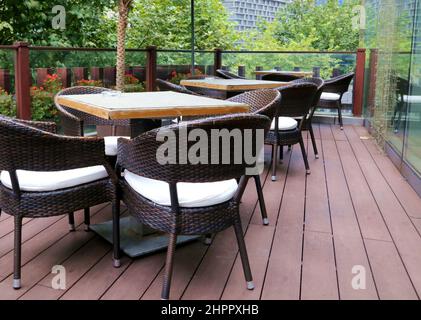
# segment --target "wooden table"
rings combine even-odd
[[[180,84],[187,87],[191,90],[204,92],[206,95],[221,99],[226,99],[233,96],[243,92],[248,91],[260,89],[271,89],[280,87],[288,84],[288,82],[269,81],[259,80],[237,79],[226,79],[207,78],[203,79],[187,80],[182,80]]]
[[[269,74],[287,75],[291,75],[299,77],[311,77],[313,76],[313,72],[307,71],[286,71],[268,70],[260,70],[254,72],[257,76],[261,76]]]
[[[129,119],[131,126],[131,136],[134,137],[146,131],[161,126],[161,118],[171,118],[182,116],[216,115],[243,112],[247,112],[250,106],[243,104],[167,91],[158,92],[124,93],[114,96],[102,94],[69,95],[57,97],[59,104],[106,119]],[[158,234],[153,230],[146,227],[130,217],[120,218],[120,236],[121,248],[129,257],[137,257],[166,248],[168,240],[166,235]],[[112,220],[99,224],[91,225],[91,229],[108,241],[112,243]],[[176,243],[183,243],[197,239],[197,236],[179,236]]]
[[[57,100],[59,104],[106,119],[129,119],[131,123],[131,136],[134,137],[146,131],[161,126],[160,119],[184,116],[216,115],[245,112],[249,110],[249,105],[238,103],[167,91],[161,91],[157,92],[123,93],[117,96],[112,96],[104,94],[95,94],[73,95],[59,96]]]

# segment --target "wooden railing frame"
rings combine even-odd
[[[31,77],[29,55],[29,50],[48,51],[90,51],[97,52],[106,51],[111,52],[117,50],[113,48],[70,48],[38,46],[30,46],[24,42],[17,42],[12,46],[0,45],[0,49],[5,49],[14,50],[15,54],[15,88],[17,107],[17,117],[27,119],[31,118],[30,101],[30,93]],[[224,50],[218,48],[212,51],[210,50],[197,50],[196,53],[213,53],[214,57],[213,74],[218,69],[223,68],[223,54],[234,54],[238,53],[253,54],[356,54],[356,59],[353,98],[353,112],[354,116],[358,116],[362,115],[364,84],[365,61],[366,49],[360,49],[356,51],[258,51]],[[183,49],[174,50],[168,49],[159,49],[153,45],[145,49],[127,49],[128,52],[146,52],[145,74],[147,91],[156,91],[157,66],[158,52],[168,52],[189,53],[191,50]],[[69,69],[64,69],[60,71],[66,75],[66,83],[69,81],[67,77]],[[239,66],[239,70],[241,74],[245,74],[244,66]],[[100,67],[97,71],[98,74],[108,71]]]

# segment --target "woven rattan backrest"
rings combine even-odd
[[[354,76],[353,72],[350,73],[342,75],[326,80],[325,80],[324,84],[323,91],[326,92],[336,93],[342,95],[349,90],[349,86]]]
[[[230,72],[226,70],[221,69],[217,69],[216,71],[216,75],[224,79],[245,79],[245,77],[240,76]]]
[[[278,90],[268,89],[260,90],[250,91],[237,95],[226,100],[234,102],[244,103],[250,106],[250,113],[259,114],[267,116],[272,120],[274,117],[279,106],[281,99],[281,95]]]
[[[278,112],[278,116],[298,117],[302,117],[308,114],[310,109],[313,105],[314,99],[317,92],[317,87],[314,83],[306,82],[301,83],[294,83],[287,86],[282,87],[278,89],[281,94],[281,101],[280,106]]]
[[[171,83],[171,82],[160,79],[157,79],[156,81],[158,88],[162,91],[173,91],[181,93],[196,95],[198,95],[196,93],[190,90],[189,90],[183,86]]]
[[[243,150],[247,149],[256,152],[256,146],[262,147],[264,137],[270,125],[270,120],[267,116],[248,114],[236,114],[186,122],[161,128],[147,132],[130,141],[119,138],[118,153],[118,162],[119,166],[139,175],[172,183],[181,182],[205,182],[218,181],[236,178],[244,175],[247,167],[254,167],[256,163],[248,163],[247,156]],[[193,147],[198,147],[198,141],[202,142],[201,146],[208,149],[199,151]],[[203,157],[200,161],[191,157],[200,153]],[[229,140],[218,139],[221,132]],[[256,134],[261,139],[256,144]],[[167,162],[163,161],[162,155],[165,155]],[[188,136],[192,141],[186,141]]]
[[[103,138],[78,138],[62,136],[37,129],[24,124],[7,117],[0,116],[0,147],[2,151],[0,154],[0,170],[15,171],[13,170],[55,171],[98,165],[105,163]]]

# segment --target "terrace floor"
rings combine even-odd
[[[176,252],[176,258],[171,297],[175,299],[419,299],[421,292],[421,200],[401,176],[388,158],[381,153],[363,127],[346,126],[344,131],[333,125],[315,125],[320,158],[315,160],[309,143],[309,158],[312,174],[306,177],[299,148],[294,147],[292,152],[286,152],[283,164],[278,166],[278,180],[272,183],[266,167],[264,174],[264,191],[270,222],[270,226],[262,226],[254,184],[250,183],[243,198],[241,214],[256,288],[252,291],[246,291],[233,229],[219,233],[209,247],[198,241],[179,248]],[[84,232],[82,226],[74,233],[67,232],[67,217],[63,216],[25,221],[23,232],[23,287],[18,291],[12,290],[13,220],[3,213],[0,220],[0,299],[158,299],[160,295],[164,258],[164,252],[133,260],[124,257],[121,269],[112,268],[111,246],[92,232]],[[67,273],[67,290],[51,289],[52,266],[59,264],[65,266]],[[111,215],[110,205],[101,205],[92,209],[92,222],[108,220]],[[366,289],[352,289],[353,267],[362,276],[360,265],[365,268]],[[77,214],[77,222],[82,223],[82,214]]]

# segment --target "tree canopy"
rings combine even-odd
[[[249,41],[244,41],[244,46],[250,49],[260,49],[279,50],[283,49],[294,50],[354,50],[358,47],[359,37],[359,30],[353,28],[352,20],[356,14],[354,10],[355,6],[360,4],[360,0],[346,0],[340,5],[337,0],[328,0],[322,4],[316,4],[316,0],[294,0],[279,10],[275,19],[273,22],[261,22],[258,29],[248,36]]]
[[[65,46],[98,46],[102,45],[100,31],[98,27],[101,23],[107,10],[115,5],[115,0],[68,0],[64,1],[50,0],[0,0],[0,44],[11,44],[16,41],[27,41],[31,44],[38,45]],[[63,5],[66,10],[66,23],[64,30],[52,28],[52,20],[56,14],[52,10],[55,5]]]

